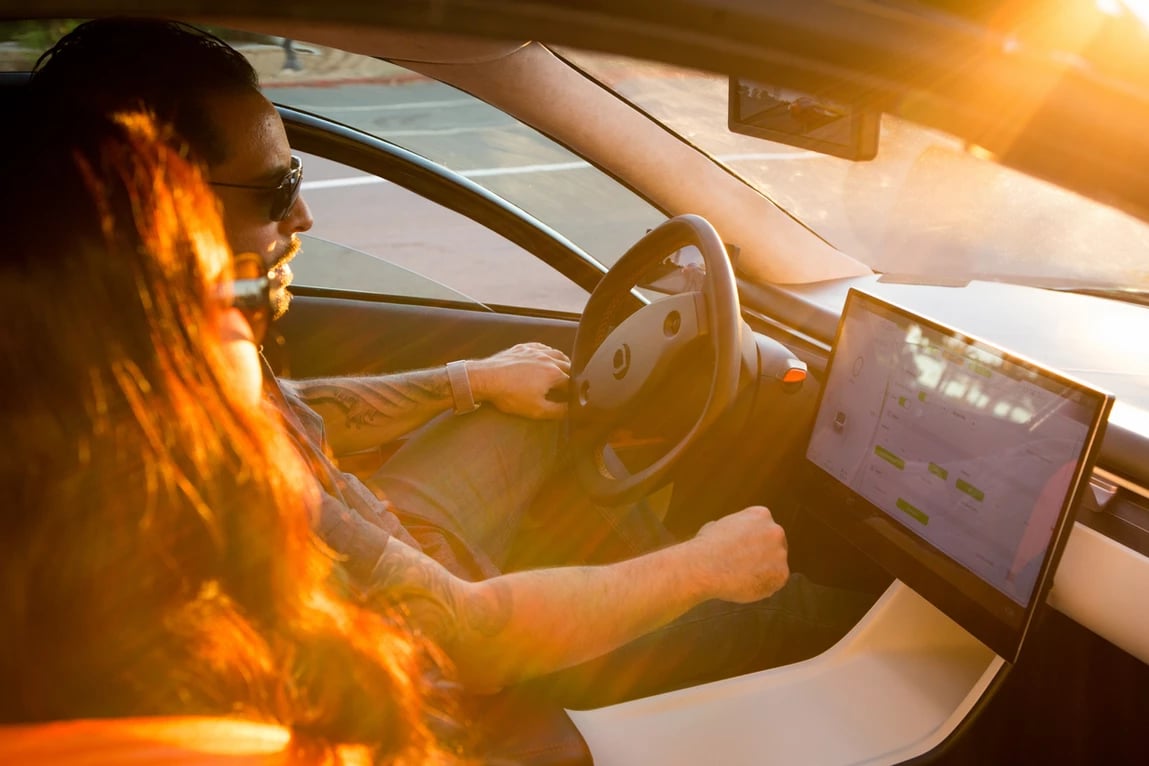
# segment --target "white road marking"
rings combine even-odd
[[[462,171],[458,174],[468,178],[478,178],[540,173],[560,172],[590,168],[590,164],[584,161],[541,164],[521,166],[484,168]],[[351,177],[304,181],[302,187],[303,191],[309,191],[386,183],[385,179],[364,175]],[[784,161],[820,157],[818,153],[806,151],[796,152],[774,152],[726,155],[719,155],[716,159],[723,162],[746,161]]]
[[[505,175],[513,175],[533,173],[546,173],[591,168],[590,164],[584,161],[573,161],[573,162],[542,164],[501,168],[489,168],[460,171],[460,174],[468,178],[476,178]]]
[[[504,131],[522,127],[516,123],[505,123],[501,124],[443,128],[432,128],[400,130],[387,130],[381,133],[381,137],[388,139],[412,137],[460,135],[470,133],[478,133],[491,130]]]
[[[378,105],[342,105],[292,104],[292,108],[322,114],[330,112],[345,112],[394,111],[414,109],[426,109],[445,108],[481,104],[473,100],[462,99],[412,102]]]
[[[465,171],[460,171],[460,175],[469,178],[476,178],[537,173],[557,172],[589,168],[590,164],[582,161],[542,164],[496,168],[483,168]],[[368,175],[343,178],[326,179],[303,182],[302,189],[306,191],[386,183],[385,179]]]
[[[388,183],[386,180],[376,176],[357,176],[353,177],[339,178],[306,181],[302,183],[302,191],[310,191],[366,185]]]
[[[802,150],[800,151],[772,152],[717,155],[716,159],[723,162],[750,161],[769,161],[803,159],[807,159],[822,156],[816,152]]]

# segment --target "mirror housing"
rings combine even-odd
[[[834,94],[813,93],[739,77],[729,79],[728,126],[731,131],[855,161],[872,160],[877,154],[880,117],[879,110]]]

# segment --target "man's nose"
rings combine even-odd
[[[307,231],[312,228],[314,221],[309,208],[304,198],[301,194],[296,200],[289,213],[282,222],[289,233],[298,233]]]

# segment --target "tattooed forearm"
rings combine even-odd
[[[470,690],[491,692],[512,683],[565,668],[597,657],[662,626],[715,592],[690,573],[697,572],[699,557],[711,551],[701,544],[681,543],[632,559],[605,566],[551,568],[516,572],[473,583],[455,577],[433,559],[393,538],[389,541],[371,577],[378,598],[404,612],[412,626],[440,645],[455,663],[461,680]]]
[[[414,627],[432,638],[448,649],[460,642],[494,637],[505,628],[511,617],[512,603],[510,591],[506,583],[488,580],[479,587],[457,579],[434,560],[392,539],[388,544],[373,573],[372,584],[377,596],[382,596],[405,612]]]
[[[354,392],[343,388],[331,387],[316,387],[310,390],[306,400],[311,407],[318,408],[327,405],[335,408],[341,413],[344,425],[349,428],[374,427],[384,415],[379,408],[370,405],[360,396]]]
[[[328,404],[336,408],[343,414],[347,427],[375,426],[380,420],[391,419],[427,405],[444,405],[451,402],[451,391],[446,372],[429,370],[383,377],[332,379],[294,382],[297,393],[312,407]]]
[[[510,621],[512,608],[512,595],[508,583],[496,580],[487,580],[470,598],[466,599],[461,610],[464,624],[477,633],[485,637],[493,637],[502,631]]]
[[[365,449],[402,436],[451,406],[453,402],[449,379],[444,369],[431,369],[383,376],[283,381],[311,407],[322,416],[327,426],[328,439],[337,453]]]
[[[446,648],[454,644],[458,637],[456,616],[459,610],[459,595],[452,587],[451,576],[435,562],[419,561],[414,551],[403,549],[393,550],[398,543],[390,541],[386,552],[377,564],[372,577],[371,598],[381,600],[398,607],[407,617],[413,628],[430,637]]]

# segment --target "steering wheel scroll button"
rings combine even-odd
[[[622,380],[626,375],[630,368],[631,360],[631,350],[629,344],[623,343],[614,353],[612,364],[613,369],[612,374],[616,380]]]
[[[454,413],[459,414],[464,414],[475,411],[480,405],[474,399],[465,361],[454,361],[447,364],[446,368],[454,405]]]

